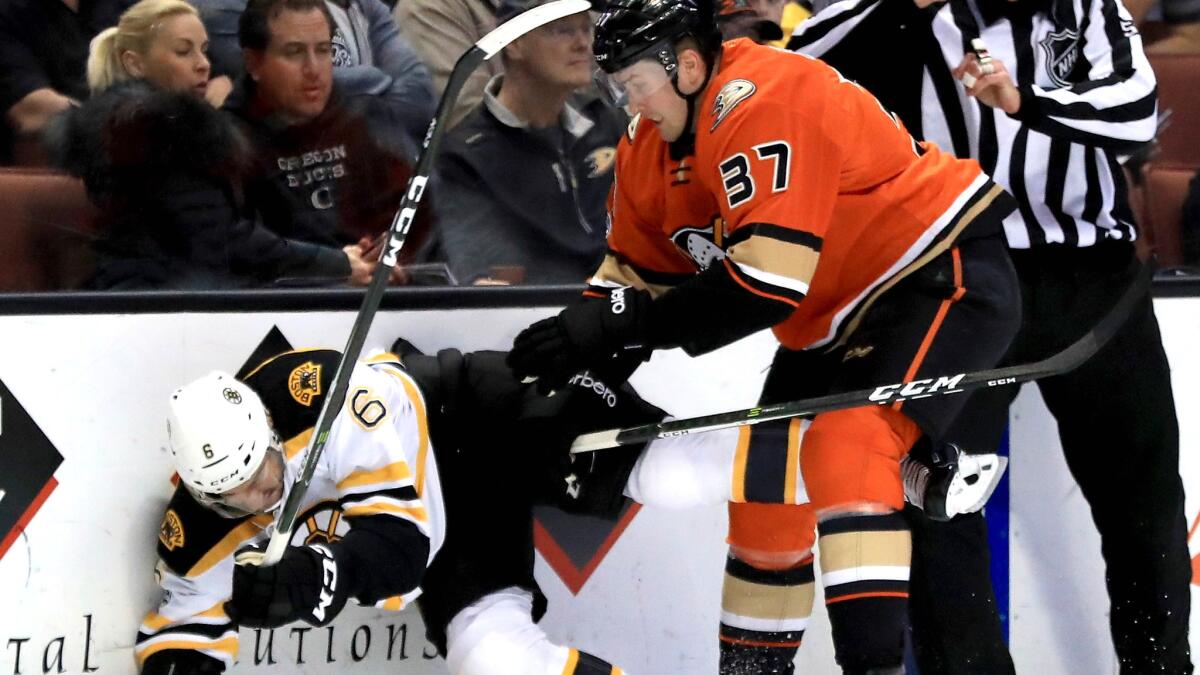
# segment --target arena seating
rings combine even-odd
[[[1,168],[0,174],[0,292],[42,291],[77,288],[91,271],[91,252],[89,243],[96,234],[96,215],[86,195],[82,182],[63,174],[43,169],[21,168]]]

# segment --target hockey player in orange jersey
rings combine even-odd
[[[710,8],[688,0],[614,0],[598,20],[594,53],[610,88],[635,117],[619,148],[610,212],[609,252],[581,301],[520,333],[508,360],[518,374],[536,377],[551,390],[585,365],[644,359],[652,349],[680,347],[692,355],[706,352],[770,326],[782,344],[763,388],[764,403],[986,368],[996,364],[1019,325],[1018,290],[999,226],[1013,202],[977,165],[913,141],[901,123],[866,92],[817,60],[739,40],[721,43]],[[900,673],[911,544],[904,520],[900,461],[916,442],[939,444],[965,398],[940,396],[822,414],[793,426],[795,438],[777,446],[748,446],[739,456],[747,490],[783,495],[782,504],[732,504],[720,634],[721,674],[788,673],[812,608],[813,547],[819,535],[820,569],[838,662],[846,673]],[[800,472],[807,496],[788,492]]]

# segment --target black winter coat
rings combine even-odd
[[[233,124],[221,113],[190,94],[166,92],[143,82],[128,82],[112,86],[56,120],[46,139],[59,167],[83,179],[90,197],[101,210],[104,236],[95,245],[99,265],[89,287],[118,290],[235,288],[266,284],[281,277],[346,277],[350,271],[347,258],[340,249],[287,239],[270,232],[240,211],[241,179],[248,165],[246,143]]]

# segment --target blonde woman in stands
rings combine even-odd
[[[103,31],[92,41],[87,68],[92,97],[81,106],[65,113],[52,124],[46,140],[60,167],[82,178],[102,215],[106,236],[95,245],[98,265],[89,287],[108,290],[240,288],[268,284],[280,278],[344,279],[360,285],[368,282],[373,265],[364,260],[357,245],[340,249],[283,239],[245,216],[237,197],[247,160],[247,146],[233,125],[215,107],[229,91],[229,83],[210,79],[210,65],[205,53],[209,39],[194,7],[182,0],[142,0],[123,13],[117,26]]]

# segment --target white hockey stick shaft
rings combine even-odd
[[[365,296],[356,318],[329,391],[320,410],[310,443],[305,451],[301,469],[288,494],[265,552],[260,560],[247,559],[246,563],[272,565],[280,560],[292,536],[301,506],[334,420],[344,404],[351,374],[357,361],[391,273],[415,216],[426,186],[437,148],[444,133],[444,127],[465,82],[478,65],[498,53],[508,44],[535,29],[558,19],[590,10],[588,0],[554,0],[516,16],[484,36],[459,58],[451,74],[435,115],[431,122],[407,189],[394,218]]]

